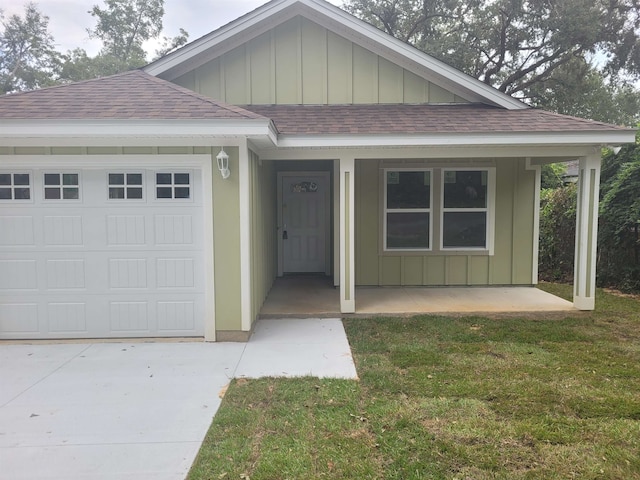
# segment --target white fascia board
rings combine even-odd
[[[282,10],[297,2],[295,0],[277,0],[268,3],[247,14],[188,44],[174,52],[144,67],[143,71],[151,75],[172,80],[184,72],[180,67],[184,62],[188,63],[200,55],[204,55],[204,59],[199,62],[197,66],[232,49],[238,44],[258,36],[273,27],[288,20],[297,14],[297,11],[293,11],[288,15],[283,15]],[[213,48],[217,49],[214,57],[208,56],[207,51]],[[218,48],[230,41],[228,48]],[[237,40],[233,40],[237,35],[241,37]],[[264,21],[266,25],[259,25]],[[170,75],[163,75],[166,71]],[[174,73],[169,72],[176,68]]]
[[[241,120],[213,120],[203,121],[197,120],[161,121],[130,120],[116,121],[82,120],[64,121],[48,120],[30,121],[22,120],[0,121],[0,146],[21,146],[16,144],[47,145],[53,141],[57,144],[67,144],[81,142],[85,144],[104,144],[105,140],[121,141],[129,145],[143,142],[161,145],[193,144],[196,140],[198,145],[209,144],[219,138],[251,138],[275,145],[277,141],[277,132],[272,122],[267,119],[243,119]]]
[[[541,133],[537,132],[489,133],[439,134],[417,135],[338,135],[331,136],[323,135],[296,136],[280,135],[277,145],[278,148],[338,148],[438,146],[505,146],[592,145],[620,144],[635,143],[635,130],[627,131],[593,132]]]

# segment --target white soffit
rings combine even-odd
[[[335,6],[323,0],[272,0],[272,1],[145,67],[145,72],[168,80],[172,80],[214,59],[296,16],[300,15],[429,81],[471,102],[482,103],[509,109],[522,109],[530,107],[521,102],[383,32]]]

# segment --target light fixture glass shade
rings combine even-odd
[[[220,172],[223,179],[227,179],[230,175],[230,171],[228,167],[229,158],[228,154],[224,150],[222,147],[220,151],[216,156],[218,168]]]

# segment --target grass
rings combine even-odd
[[[235,380],[229,389],[189,475],[189,479],[458,479],[640,479],[640,300],[598,291],[596,311],[562,319],[539,316],[534,318],[434,317],[357,319],[344,321],[361,381],[302,379]],[[562,297],[570,296],[570,286],[546,284],[540,287]]]

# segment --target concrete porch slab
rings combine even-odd
[[[435,314],[511,314],[545,312],[577,312],[572,303],[536,288],[527,286],[520,287],[372,287],[356,287],[356,316]],[[339,289],[334,287],[330,278],[322,276],[303,275],[277,278],[260,312],[260,318],[271,318],[294,317],[300,318],[315,317],[338,317],[343,316],[340,312]]]

